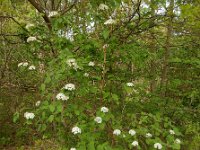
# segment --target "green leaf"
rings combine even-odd
[[[51,112],[54,112],[55,108],[55,107],[52,103],[50,106],[49,104],[49,108]]]
[[[46,88],[45,84],[41,84],[41,91],[44,92],[45,90],[45,86]]]
[[[104,39],[106,40],[108,38],[109,34],[109,30],[105,29],[102,34]]]
[[[48,119],[49,122],[52,122],[54,119],[54,115],[50,115]]]
[[[16,123],[16,122],[19,118],[19,112],[15,112],[15,114],[13,116],[13,122]]]
[[[112,97],[114,101],[118,101],[119,99],[118,95],[114,94],[112,94]]]
[[[90,141],[88,145],[88,149],[91,150],[95,150],[94,141]]]

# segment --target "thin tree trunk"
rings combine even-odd
[[[173,18],[174,0],[170,0],[170,3],[167,14],[168,12],[167,18],[168,16],[167,23],[167,34],[166,41],[164,49],[165,49],[164,53],[164,57],[163,66],[161,77],[161,96],[165,96],[166,95],[167,83],[168,78],[167,75],[169,67],[168,68],[168,63],[170,55],[170,49],[172,36],[173,24]]]

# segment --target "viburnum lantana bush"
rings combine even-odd
[[[86,14],[79,14],[74,10],[70,11],[68,15],[64,16],[59,16],[58,12],[49,13],[49,17],[52,17],[52,31],[49,33],[38,26],[29,25],[31,35],[27,40],[34,53],[41,53],[44,65],[45,79],[41,86],[42,100],[36,103],[36,109],[25,112],[26,123],[35,125],[38,131],[43,139],[55,139],[60,142],[63,148],[74,149],[86,149],[90,150],[117,149],[180,149],[181,139],[181,134],[170,119],[157,112],[154,114],[144,110],[152,110],[157,105],[145,106],[150,98],[148,87],[148,81],[145,77],[145,71],[148,65],[150,55],[143,41],[137,38],[137,35],[126,39],[125,35],[134,24],[125,25],[129,19],[127,14],[131,13],[131,8],[124,6],[115,6],[115,13],[113,14],[111,7],[101,3],[96,9],[91,6],[87,6],[88,10]],[[30,66],[30,70],[37,70],[35,66]],[[141,18],[135,17],[135,21]],[[18,65],[24,67],[24,63]]]

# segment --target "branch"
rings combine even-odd
[[[42,16],[45,21],[47,25],[50,30],[52,29],[51,22],[46,13],[44,8],[34,0],[28,0],[39,12],[43,14],[43,16]]]

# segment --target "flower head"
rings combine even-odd
[[[104,113],[106,113],[110,110],[106,107],[101,107],[101,111]]]
[[[60,93],[56,95],[56,99],[59,100],[60,100],[66,101],[70,98],[62,93]]]
[[[93,120],[98,123],[102,123],[102,118],[101,117],[97,117]]]
[[[88,67],[89,66],[93,67],[95,64],[95,63],[91,61],[88,63]]]
[[[132,137],[133,136],[136,134],[136,131],[132,129],[130,131],[129,129],[129,133]]]
[[[115,20],[111,18],[104,22],[105,25],[115,24],[116,22],[116,20]]]
[[[89,74],[88,73],[84,73],[84,77],[89,77]]]
[[[119,134],[120,136],[121,132],[119,129],[115,129],[113,132],[113,134],[118,136]]]
[[[24,62],[22,66],[27,67],[28,66],[28,62]]]
[[[70,91],[75,90],[75,85],[71,83],[69,83],[65,85],[64,88],[65,89]]]
[[[24,67],[28,66],[28,62],[22,62],[18,64],[18,68],[19,67],[23,66]]]
[[[79,67],[75,59],[73,58],[70,59],[69,60],[68,58],[67,63],[69,66],[70,67],[74,68],[76,71]]]
[[[70,148],[70,150],[76,150],[76,148]]]
[[[28,69],[31,70],[35,70],[37,68],[33,65],[31,65],[31,67],[30,65]]]
[[[174,130],[169,130],[169,133],[173,135],[175,134]]]
[[[27,24],[25,28],[27,29],[31,29],[29,28],[34,27],[34,24],[29,24],[31,23]]]
[[[99,7],[100,10],[108,10],[110,8],[108,6],[104,4],[100,4]]]
[[[37,37],[28,37],[27,41],[28,43],[31,42],[38,40],[35,38]]]
[[[80,133],[81,135],[81,129],[78,127],[76,126],[72,128],[72,132],[75,136],[75,134],[79,134]]]
[[[135,85],[131,82],[128,82],[126,85],[129,87],[133,87]]]
[[[133,141],[131,145],[135,147],[138,146],[138,141]]]
[[[159,143],[155,143],[154,146],[154,148],[158,149],[162,149],[162,145]]]
[[[37,101],[35,104],[35,106],[37,106],[38,107],[41,103],[41,101]]]
[[[152,136],[152,134],[150,133],[146,133],[146,137],[149,138],[153,137]]]
[[[25,111],[24,116],[27,120],[32,119],[35,117],[34,113],[26,112]]]
[[[182,143],[181,142],[180,139],[176,138],[178,139],[175,139],[175,143],[178,144]]]
[[[58,14],[58,12],[56,11],[53,11],[49,12],[48,18],[49,16],[49,18],[52,17],[59,15]]]

